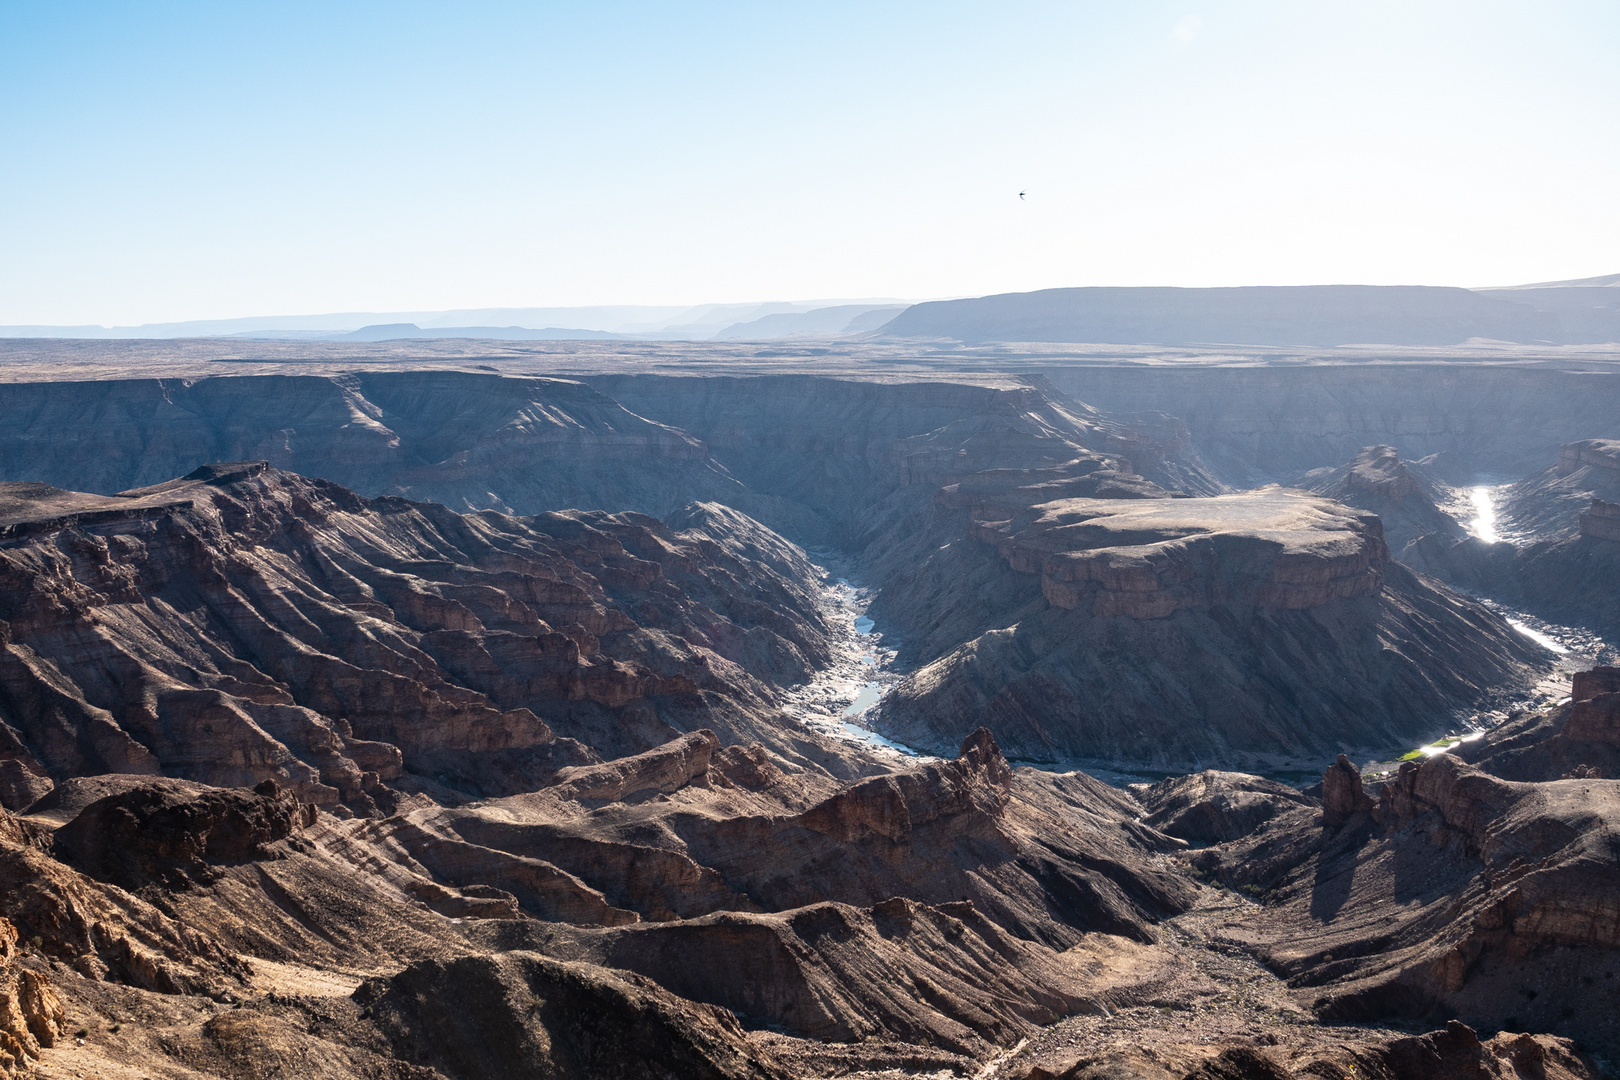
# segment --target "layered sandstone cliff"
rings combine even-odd
[[[793,734],[774,720],[775,687],[803,679],[825,659],[826,629],[816,603],[814,573],[798,550],[744,517],[720,507],[687,509],[680,531],[642,516],[570,513],[523,519],[490,513],[463,517],[437,506],[394,499],[367,501],[338,486],[277,471],[262,462],[203,468],[186,479],[107,498],[11,485],[0,529],[0,710],[15,799],[38,793],[29,780],[97,772],[158,773],[230,786],[272,779],[319,803],[370,813],[392,805],[399,787],[492,792],[526,789],[561,767],[649,746],[699,724],[767,743],[794,758]]]
[[[1587,439],[1562,445],[1552,466],[1513,485],[1507,490],[1501,509],[1503,519],[1519,532],[1540,539],[1561,539],[1586,533],[1581,516],[1594,509],[1594,501],[1620,502],[1620,439]]]
[[[953,626],[957,642],[934,656],[916,655],[918,667],[884,702],[881,728],[914,745],[933,746],[970,724],[986,723],[1015,756],[1047,761],[1089,757],[1177,766],[1285,760],[1357,747],[1400,745],[1430,731],[1438,719],[1476,704],[1504,686],[1523,685],[1538,655],[1498,617],[1390,560],[1378,516],[1280,487],[1208,498],[1042,499],[1070,481],[1055,476],[1043,482],[964,495],[965,482],[940,491],[942,506],[968,505],[962,539],[918,553],[923,569],[894,577],[879,603],[907,638],[910,627]],[[1005,569],[1000,576],[962,577],[975,545],[995,552]]]

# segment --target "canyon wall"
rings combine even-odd
[[[1455,485],[1513,480],[1548,466],[1564,443],[1593,438],[1620,438],[1620,375],[1607,368],[1581,371],[1531,365],[1391,361],[1378,363],[1179,364],[1039,367],[1058,389],[1102,409],[1122,413],[1154,408],[1182,418],[1198,454],[1223,481],[1237,487],[1284,481],[1309,469],[1340,466],[1370,444],[1390,444],[1408,461],[1441,455],[1435,466],[1439,479]]]

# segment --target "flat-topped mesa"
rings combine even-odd
[[[1579,515],[1579,529],[1581,537],[1586,537],[1612,541],[1620,541],[1620,504],[1608,502],[1594,498],[1589,509]]]
[[[1620,440],[1590,439],[1566,444],[1561,447],[1558,462],[1554,470],[1560,475],[1568,475],[1586,467],[1591,467],[1620,472]]]
[[[975,535],[993,543],[1015,571],[1041,574],[1043,595],[1052,606],[1087,610],[1100,617],[1164,618],[1181,609],[1237,604],[1266,608],[1302,610],[1343,598],[1377,595],[1388,556],[1379,517],[1326,500],[1274,487],[1245,493],[1198,499],[1140,500],[1065,499],[1038,505],[1006,522],[976,524]]]
[[[142,521],[192,509],[192,500],[167,498],[157,493],[146,497],[106,496],[64,490],[35,482],[0,482],[0,540],[19,538],[68,528]]]

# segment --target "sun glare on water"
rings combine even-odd
[[[1469,523],[1470,530],[1478,538],[1487,543],[1498,543],[1501,538],[1496,530],[1496,516],[1491,491],[1488,486],[1477,486],[1472,489],[1470,498],[1476,512],[1475,516]]]

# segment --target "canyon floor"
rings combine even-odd
[[[1620,1076],[1620,656],[1620,440],[1616,356],[1601,348],[1230,350],[920,344],[6,342],[0,362],[0,1072],[55,1077],[679,1077],[1270,1078]]]

